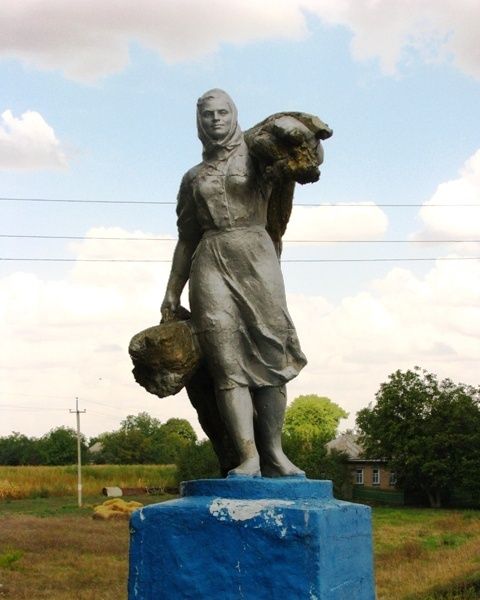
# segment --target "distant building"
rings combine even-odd
[[[102,442],[98,441],[88,448],[88,452],[91,454],[97,454],[103,451],[103,446]]]
[[[397,488],[397,481],[395,472],[390,469],[386,460],[382,459],[369,459],[363,458],[363,449],[358,440],[358,435],[351,433],[344,433],[327,444],[328,451],[335,450],[347,454],[350,467],[353,487],[352,492],[352,500],[360,502],[373,502],[393,504],[404,504],[404,495],[403,490]]]

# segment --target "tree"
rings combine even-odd
[[[210,440],[203,440],[199,442],[191,442],[180,450],[177,462],[177,478],[178,482],[195,479],[216,478],[220,477],[219,463]]]
[[[367,458],[385,458],[397,475],[397,480],[407,493],[422,490],[433,507],[438,507],[447,502],[454,492],[460,491],[472,495],[480,493],[480,479],[477,474],[480,461],[480,388],[456,383],[447,378],[439,382],[435,375],[416,367],[405,372],[399,370],[389,376],[389,380],[381,385],[376,395],[376,405],[362,410],[356,416]]]
[[[309,478],[332,478],[332,474],[336,473],[334,483],[337,493],[343,485],[346,471],[346,457],[342,455],[331,457],[327,454],[325,444],[336,436],[339,423],[342,418],[346,418],[348,414],[339,406],[326,397],[321,397],[312,394],[297,397],[286,410],[283,432],[283,444],[286,453],[295,464],[304,470]]]
[[[159,420],[152,417],[145,412],[142,412],[137,415],[129,415],[122,421],[119,430],[102,434],[99,438],[103,448],[100,457],[97,457],[97,462],[101,460],[108,463],[115,464],[145,464],[158,462],[154,459],[155,440],[158,440],[161,423]]]
[[[71,428],[63,427],[57,427],[40,438],[39,443],[39,449],[42,460],[40,464],[49,465],[65,465],[77,463],[77,432]],[[82,435],[81,440],[81,448],[82,456],[85,456],[87,448],[86,447],[85,439]]]
[[[349,416],[340,406],[333,402],[328,398],[312,394],[297,397],[287,409],[285,415],[285,420],[283,430],[286,437],[299,437],[307,444],[315,440],[322,439],[324,444],[335,437],[340,420]]]
[[[166,423],[162,425],[162,432],[167,436],[175,436],[184,441],[185,442],[192,443],[197,441],[197,436],[192,426],[188,420],[179,418],[170,418]]]
[[[157,419],[145,412],[141,412],[137,415],[129,415],[120,423],[120,429],[126,433],[137,431],[144,437],[148,437],[156,433],[161,426],[161,422]]]
[[[197,437],[190,423],[186,419],[171,418],[164,425],[157,419],[152,417],[143,411],[136,416],[130,415],[122,421],[119,430],[102,434],[98,438],[102,445],[102,450],[94,459],[96,463],[129,464],[162,464],[175,463],[181,450],[186,446],[196,441]]]
[[[187,446],[194,445],[197,440],[197,436],[190,423],[185,419],[175,418],[171,418],[166,423],[161,426],[160,433],[158,440],[158,458],[157,462],[167,463],[177,463],[182,452]]]
[[[41,464],[41,458],[39,448],[39,441],[35,438],[31,438],[17,432],[13,432],[10,436],[0,438],[0,464],[5,465],[34,465]]]

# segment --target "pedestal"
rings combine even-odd
[[[241,600],[375,600],[373,571],[370,507],[334,500],[331,482],[294,478],[273,479],[237,477],[223,480],[201,480],[182,483],[181,499],[148,506],[133,513],[131,521],[129,600]]]

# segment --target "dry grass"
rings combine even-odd
[[[465,581],[471,577],[480,577],[480,513],[472,511],[441,511],[402,509],[376,509],[374,533],[376,550],[376,573],[378,600],[405,600],[413,598],[435,598],[446,597],[439,595],[427,595],[434,589],[446,589],[455,582]]]
[[[20,600],[118,600],[126,597],[128,542],[128,521],[97,521],[75,517],[43,518],[21,515],[11,515],[1,519],[0,552],[22,551],[22,555],[9,569],[0,569],[0,598]]]
[[[24,466],[16,467],[0,466],[0,499],[12,499],[77,495],[77,475],[76,466],[60,466],[56,467],[36,466]],[[175,465],[88,465],[82,468],[83,491],[84,495],[95,495],[101,493],[102,488],[107,486],[173,488],[176,484],[175,478],[176,470]]]
[[[72,499],[63,499],[71,503],[64,507],[60,498],[33,500],[23,500],[0,503],[0,549],[0,581],[0,600],[121,600],[126,598],[126,588],[128,564],[128,523],[124,521],[95,521],[91,519],[92,509],[79,510]],[[374,509],[374,530],[378,600],[477,600],[480,596],[480,513],[472,511],[442,511],[399,509]],[[31,512],[36,504],[41,506],[36,515],[45,515],[45,503],[50,503],[55,516],[37,516],[21,514],[15,507],[22,507]],[[477,581],[477,590],[459,585],[471,577]],[[157,500],[153,498],[138,498],[144,503]]]

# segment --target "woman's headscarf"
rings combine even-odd
[[[197,101],[197,124],[198,136],[202,143],[204,149],[203,153],[204,157],[208,157],[222,149],[229,151],[240,144],[243,138],[242,132],[237,121],[238,116],[237,109],[232,99],[225,91],[215,88],[204,93]],[[210,99],[222,100],[229,108],[232,114],[232,120],[229,132],[223,139],[219,140],[212,139],[203,128],[201,117],[201,111],[205,102]]]

